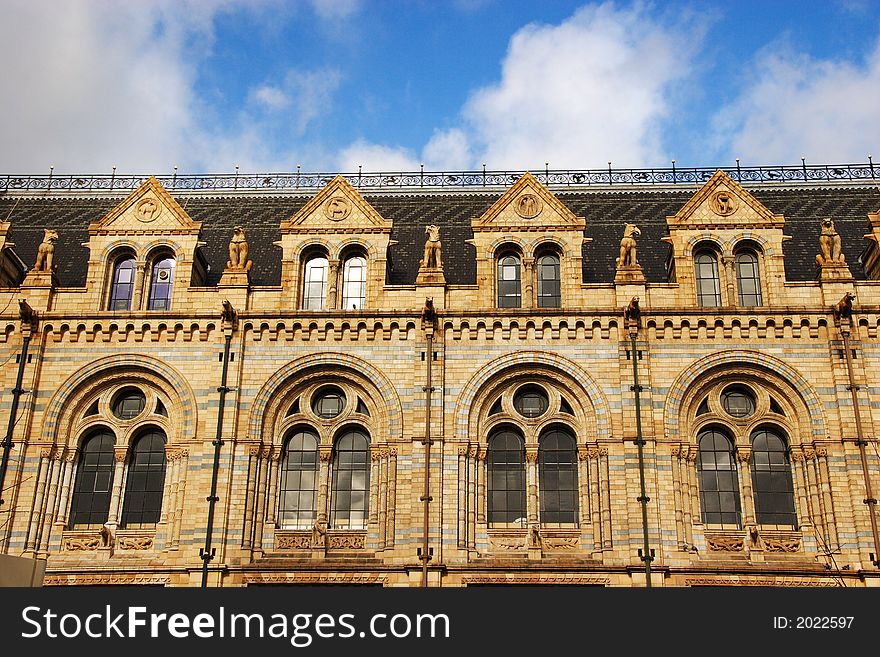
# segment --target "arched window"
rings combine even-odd
[[[497,266],[498,270],[497,275],[498,307],[503,308],[519,308],[521,305],[521,265],[519,256],[515,254],[508,254],[499,258]]]
[[[761,285],[758,258],[752,250],[743,250],[736,253],[735,261],[740,306],[762,306]]]
[[[347,310],[356,310],[364,308],[366,293],[366,283],[367,265],[366,258],[360,255],[356,255],[345,259],[343,270],[343,296],[342,309]]]
[[[122,527],[146,523],[157,523],[160,519],[166,466],[165,446],[166,438],[164,432],[158,429],[152,428],[141,435],[135,442],[131,453],[126,482],[122,518]]]
[[[134,286],[135,274],[135,260],[133,256],[126,255],[121,257],[115,261],[112,277],[109,304],[109,310],[130,310]]]
[[[113,433],[104,427],[96,431],[83,442],[79,457],[71,507],[70,524],[73,526],[102,524],[107,521],[109,510],[114,470],[114,451],[115,437]]]
[[[320,310],[325,308],[326,300],[328,268],[328,259],[322,255],[318,255],[307,260],[304,269],[303,296],[303,309],[310,310]]]
[[[148,310],[166,310],[170,309],[173,286],[173,282],[176,263],[174,256],[160,256],[154,261],[150,281],[150,292],[148,304]]]
[[[349,429],[336,439],[332,472],[332,488],[330,504],[330,527],[348,527],[361,528],[366,526],[368,517],[370,452],[368,435],[362,429]]]
[[[578,486],[576,440],[568,430],[556,427],[544,432],[539,441],[538,459],[541,503],[540,501],[541,523],[576,523],[578,510],[577,497]]]
[[[526,523],[525,455],[523,437],[509,429],[503,429],[489,438],[487,459],[488,475],[488,523]]]
[[[752,433],[752,451],[750,459],[756,516],[756,521],[762,525],[774,525],[793,529],[797,527],[792,476],[786,441],[784,437],[772,429],[762,428]]]
[[[287,441],[281,466],[281,491],[279,504],[278,519],[281,527],[310,527],[316,519],[316,496],[318,472],[318,435],[309,429],[300,429],[291,435]]]
[[[708,307],[721,305],[720,283],[717,256],[710,250],[701,250],[695,256],[695,267],[697,294],[699,306]]]
[[[724,525],[741,528],[741,509],[737,474],[733,444],[726,435],[716,430],[708,430],[701,433],[698,437],[699,458],[698,465],[700,498],[703,524],[712,525]]]
[[[538,296],[538,307],[543,308],[558,308],[561,304],[561,291],[560,260],[557,255],[552,253],[539,256],[536,263],[537,274]]]

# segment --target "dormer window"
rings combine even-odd
[[[762,306],[761,284],[758,257],[756,253],[749,248],[736,252],[735,261],[740,306]]]
[[[130,310],[134,287],[136,266],[134,257],[130,255],[120,256],[114,263],[111,286],[109,304],[109,310]]]
[[[696,286],[698,305],[702,307],[721,306],[721,297],[720,282],[717,257],[715,253],[707,248],[697,252],[694,259]]]
[[[538,297],[538,308],[559,308],[561,304],[561,289],[560,260],[558,255],[554,253],[544,253],[538,257],[536,262]]]
[[[497,275],[498,307],[503,308],[521,308],[521,262],[519,256],[514,253],[509,253],[498,258]]]
[[[302,307],[306,310],[321,310],[325,308],[326,302],[328,271],[329,264],[328,259],[322,254],[311,256],[305,263],[303,285],[303,300]]]
[[[148,306],[148,310],[166,310],[170,309],[173,286],[173,282],[176,263],[175,258],[169,255],[157,257],[153,264],[150,282],[150,292]]]
[[[343,272],[343,287],[342,310],[358,310],[364,307],[366,295],[367,265],[366,258],[359,254],[347,258],[344,263]]]

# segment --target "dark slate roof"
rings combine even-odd
[[[638,258],[649,282],[665,282],[669,245],[659,240],[667,233],[666,217],[678,211],[694,193],[694,189],[665,190],[559,192],[558,197],[577,215],[587,217],[586,237],[593,239],[583,246],[585,283],[611,282],[623,227],[627,222],[638,225],[642,234],[638,241]],[[475,248],[464,242],[474,236],[470,224],[497,200],[501,193],[483,194],[454,193],[430,195],[364,195],[382,216],[394,223],[391,238],[399,243],[389,248],[389,266],[386,279],[389,284],[414,284],[424,243],[424,227],[432,222],[441,226],[446,278],[449,285],[476,283]],[[858,280],[866,277],[857,260],[865,245],[864,234],[868,232],[867,213],[880,210],[880,189],[873,187],[837,187],[833,188],[748,189],[768,210],[785,216],[785,233],[793,238],[783,246],[788,281],[814,280],[820,218],[833,217],[850,269]],[[306,196],[229,195],[212,197],[180,197],[181,204],[194,221],[202,222],[203,253],[211,269],[206,284],[215,285],[223,270],[233,226],[240,224],[246,227],[254,266],[250,276],[254,285],[280,285],[281,250],[272,243],[280,239],[279,225],[307,202]],[[89,250],[81,245],[88,241],[88,225],[104,216],[123,199],[102,197],[68,198],[59,197],[19,198],[0,196],[0,216],[12,223],[10,238],[15,244],[15,250],[25,263],[32,266],[46,226],[59,232],[57,251],[58,275],[62,286],[79,287],[84,285]]]

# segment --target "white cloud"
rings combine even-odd
[[[364,172],[404,172],[415,171],[419,169],[419,163],[412,152],[402,147],[391,147],[370,143],[363,140],[358,140],[347,147],[338,155],[337,164],[340,171],[347,172],[353,172],[358,170],[358,166],[362,166]]]
[[[671,25],[650,16],[642,5],[621,9],[610,3],[583,7],[559,25],[529,24],[514,34],[501,66],[500,81],[475,91],[463,108],[460,126],[433,134],[421,153],[429,168],[478,168],[485,162],[489,169],[543,169],[546,162],[553,168],[605,167],[611,158],[618,167],[651,166],[666,160],[661,147],[662,120],[671,113],[676,83],[692,73],[692,60],[701,41],[704,24],[679,22]]]
[[[270,110],[277,111],[287,108],[291,103],[291,99],[283,90],[276,86],[268,85],[263,85],[252,91],[252,97],[257,103],[263,105]]]
[[[862,66],[842,61],[815,60],[784,48],[771,51],[769,46],[755,57],[754,75],[733,103],[718,112],[713,123],[716,143],[728,145],[730,158],[741,157],[745,163],[764,164],[797,162],[802,156],[812,163],[865,162],[868,155],[877,155],[880,150],[880,124],[877,117],[880,104],[880,41]]]

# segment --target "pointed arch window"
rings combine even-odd
[[[370,452],[369,437],[366,432],[360,429],[349,429],[337,438],[334,450],[332,473],[332,487],[330,505],[330,527],[362,528],[366,526],[368,517]]]
[[[135,442],[131,452],[127,475],[122,516],[122,525],[126,527],[141,524],[157,523],[160,519],[166,468],[166,460],[165,449],[166,437],[163,431],[153,428],[143,433]]]
[[[747,249],[736,252],[735,261],[740,306],[762,306],[761,284],[758,257],[754,251]]]
[[[100,428],[83,441],[79,457],[71,507],[70,525],[92,525],[105,523],[108,518],[114,470],[114,452],[115,436],[109,429]]]
[[[130,310],[134,287],[136,266],[134,256],[126,255],[117,259],[114,264],[111,285],[109,305],[109,310]]]
[[[170,309],[176,263],[174,256],[167,255],[158,257],[153,263],[150,282],[150,293],[148,303],[148,310],[166,310]]]
[[[558,308],[561,304],[561,281],[559,256],[554,253],[550,253],[539,256],[536,263],[538,292],[538,308]]]
[[[695,254],[695,269],[698,304],[703,307],[721,306],[721,299],[720,282],[717,256],[712,250],[704,249]]]
[[[282,527],[310,527],[316,519],[316,497],[318,473],[318,435],[310,429],[301,429],[293,433],[287,442],[281,467],[281,492],[279,504],[278,520]]]
[[[578,488],[577,473],[577,454],[575,437],[566,429],[555,427],[543,433],[539,440],[538,460],[539,470],[541,523],[576,523],[578,514],[577,495]]]
[[[750,461],[757,524],[781,526],[788,528],[797,528],[792,475],[786,440],[782,434],[771,428],[762,428],[752,434],[752,450]]]
[[[327,258],[322,255],[318,255],[307,259],[304,269],[303,298],[303,309],[308,310],[320,310],[325,308],[326,303],[327,283],[329,262]]]
[[[358,310],[364,307],[366,295],[366,288],[367,262],[365,257],[361,255],[356,255],[347,258],[344,263],[343,272],[343,300],[342,309],[347,310]]]
[[[521,260],[517,254],[508,254],[500,257],[497,264],[497,276],[498,308],[521,308]]]
[[[741,508],[733,442],[722,432],[715,430],[709,430],[701,433],[698,438],[699,459],[698,463],[700,499],[703,523],[710,525],[723,525],[741,529]]]
[[[513,430],[505,428],[489,437],[487,461],[488,475],[488,523],[526,523],[525,451],[523,438]]]

